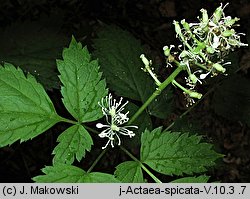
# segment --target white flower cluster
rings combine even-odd
[[[226,4],[223,8],[221,3],[221,6],[216,9],[212,16],[208,20],[208,15],[206,9],[201,9],[202,14],[202,18],[200,19],[200,23],[189,24],[192,32],[201,40],[205,43],[207,53],[211,55],[216,54],[217,58],[222,58],[230,52],[234,50],[234,48],[244,46],[249,46],[240,41],[240,35],[246,35],[243,33],[237,33],[232,27],[236,25],[235,23],[240,20],[237,18],[233,18],[230,16],[225,16],[223,11],[228,4]]]
[[[208,17],[207,10],[201,8],[202,17],[200,18],[198,17],[200,23],[187,23],[184,18],[181,22],[181,26],[178,21],[174,21],[176,35],[180,40],[183,44],[183,50],[181,52],[178,57],[180,64],[185,65],[187,69],[188,74],[187,83],[193,87],[195,86],[197,82],[202,82],[198,79],[205,79],[208,74],[215,75],[218,73],[225,73],[226,69],[222,66],[229,63],[222,63],[224,62],[223,58],[231,51],[233,51],[236,47],[247,46],[249,44],[245,44],[240,41],[240,36],[246,34],[240,33],[236,33],[232,26],[238,26],[235,24],[240,18],[233,18],[230,16],[225,16],[224,10],[228,3],[223,8],[222,3],[215,11],[211,17]],[[166,45],[163,49],[170,63],[172,58],[170,50],[174,48],[172,44],[169,49]],[[194,67],[199,69],[194,72],[190,69]],[[199,78],[195,78],[197,73],[199,74]],[[172,54],[173,56],[176,52]],[[180,49],[182,46],[179,46]]]
[[[167,66],[172,65],[173,62],[178,62],[180,66],[184,67],[188,75],[186,78],[186,84],[192,92],[197,84],[198,83],[202,84],[202,80],[204,79],[209,75],[214,76],[220,73],[225,73],[226,70],[223,66],[227,64],[231,64],[230,62],[224,63],[223,58],[231,51],[238,47],[245,46],[249,46],[240,41],[240,36],[246,34],[236,32],[233,28],[237,24],[235,24],[240,18],[233,18],[230,16],[225,16],[224,10],[228,3],[223,8],[222,3],[214,12],[210,18],[208,17],[207,10],[201,8],[202,17],[200,18],[198,23],[187,23],[184,19],[180,22],[174,21],[176,36],[181,42],[183,44],[178,46],[180,53],[173,51],[176,46],[172,45],[163,47],[164,53],[167,58]],[[189,99],[189,104],[194,101]],[[186,91],[183,91],[187,94],[191,97]]]
[[[104,149],[109,145],[109,142],[113,148],[114,147],[115,137],[116,137],[118,141],[117,145],[121,145],[121,140],[119,136],[119,134],[125,135],[130,137],[131,139],[136,134],[132,131],[127,129],[128,128],[139,128],[136,126],[121,126],[124,124],[128,122],[129,118],[128,117],[128,113],[130,112],[122,113],[122,112],[127,104],[129,102],[128,101],[123,104],[122,103],[123,98],[121,97],[119,101],[117,103],[116,99],[111,99],[113,98],[111,94],[109,94],[109,95],[103,98],[102,98],[101,102],[98,103],[99,105],[102,109],[103,114],[105,115],[107,124],[104,124],[106,125],[100,123],[96,124],[97,129],[98,128],[107,128],[99,134],[99,137],[103,138],[107,137],[108,141],[104,147],[101,148]]]

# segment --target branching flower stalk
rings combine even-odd
[[[236,32],[233,27],[237,26],[236,22],[240,19],[229,16],[225,16],[224,11],[225,8],[228,4],[224,6],[221,4],[214,12],[210,18],[208,17],[207,10],[203,9],[200,10],[202,15],[198,23],[187,23],[184,18],[181,22],[174,21],[176,36],[182,44],[178,46],[178,51],[172,51],[176,47],[173,45],[163,47],[164,54],[166,57],[166,62],[167,66],[173,67],[173,65],[178,67],[167,78],[164,82],[159,81],[152,67],[152,61],[147,59],[143,53],[140,57],[145,66],[143,70],[148,73],[154,80],[157,86],[156,90],[129,120],[128,113],[121,113],[128,102],[122,105],[122,97],[118,103],[110,94],[104,98],[102,100],[99,104],[101,106],[103,114],[105,115],[107,124],[98,123],[96,128],[107,128],[98,134],[102,138],[108,137],[108,141],[102,149],[105,149],[110,143],[113,148],[114,144],[121,145],[120,135],[125,135],[131,138],[136,134],[127,128],[139,128],[136,126],[124,126],[125,123],[132,124],[136,118],[140,115],[155,98],[170,84],[174,85],[183,91],[187,102],[187,106],[194,104],[196,99],[201,99],[203,95],[195,90],[196,84],[202,84],[202,81],[209,76],[213,77],[219,74],[225,74],[226,70],[225,65],[232,64],[229,62],[224,62],[225,56],[238,47],[245,46],[249,46],[240,41],[240,36],[245,34]],[[187,87],[183,86],[175,80],[177,76],[181,71],[185,71],[187,73],[187,77],[185,77]],[[157,182],[162,182],[157,178],[141,163],[142,168]],[[133,160],[140,162],[129,152],[121,146],[121,147]]]
[[[170,84],[171,84],[172,80],[183,70],[182,66],[178,66],[169,77],[157,87],[155,91],[146,101],[137,111],[131,118],[128,122],[129,125],[133,123],[138,116],[142,113],[155,98]]]

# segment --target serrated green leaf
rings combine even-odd
[[[56,141],[60,143],[54,149],[52,154],[56,154],[55,155],[53,159],[53,164],[64,163],[68,164],[72,164],[74,162],[75,158],[79,161],[84,157],[85,157],[85,151],[90,151],[93,144],[93,141],[91,137],[85,128],[81,125],[74,125],[62,132]]]
[[[57,164],[59,165],[51,166],[47,166],[41,170],[46,175],[42,175],[31,178],[36,182],[41,182],[39,183],[47,182],[54,183],[52,182],[57,182],[74,183],[81,182],[81,177],[85,175],[86,173],[85,171],[77,167],[71,165],[61,164]]]
[[[28,72],[35,76],[38,82],[42,83],[46,89],[59,88],[59,80],[57,76],[56,66],[55,59],[60,57],[61,50],[66,44],[68,40],[66,36],[61,33],[58,20],[56,24],[49,24],[51,20],[49,22],[45,18],[45,21],[29,22],[20,22],[14,23],[10,26],[5,29],[0,31],[0,41],[1,45],[0,52],[0,61],[4,61],[12,63],[19,66],[26,72]]]
[[[177,179],[173,181],[170,182],[173,183],[207,183],[209,179],[209,176],[202,175],[197,177],[196,176],[192,177],[186,177]]]
[[[103,116],[101,109],[98,104],[101,98],[107,95],[106,84],[105,80],[101,80],[101,74],[102,73],[98,72],[99,68],[97,60],[91,60],[91,56],[88,51],[86,47],[82,47],[81,43],[77,43],[73,36],[69,48],[63,49],[63,60],[57,60],[57,64],[60,75],[60,79],[63,84],[61,91],[63,98],[63,102],[65,106],[71,115],[77,120],[81,122],[88,122],[97,120]]]
[[[116,167],[115,173],[114,173],[117,179],[124,183],[142,183],[144,182],[143,175],[141,168],[139,163],[134,161],[127,161],[120,164]]]
[[[140,69],[144,67],[142,62],[139,56],[144,52],[143,48],[138,40],[133,37],[129,32],[124,31],[117,27],[111,26],[105,26],[103,30],[97,33],[99,39],[95,39],[94,44],[95,49],[94,55],[100,60],[101,67],[110,89],[114,91],[117,95],[127,97],[134,100],[145,102],[152,93],[156,90],[156,86],[151,77]],[[166,118],[172,109],[172,94],[168,88],[162,92],[157,98],[157,99],[150,104],[149,109],[150,114],[160,118]]]
[[[16,69],[13,65],[5,63],[3,66],[0,66],[0,135],[0,147],[7,146],[5,145],[11,144],[18,140],[25,141],[33,138],[42,133],[48,129],[56,123],[60,121],[60,117],[56,113],[53,104],[42,86],[37,82],[33,76],[28,74],[26,78],[23,72],[20,68]]]
[[[215,165],[214,161],[218,158],[222,156],[211,149],[213,145],[206,143],[200,143],[201,137],[195,135],[189,136],[188,133],[170,132],[168,131],[162,132],[162,128],[157,128],[151,132],[147,130],[142,134],[141,143],[141,161],[149,166],[153,169],[163,174],[170,175],[178,175],[187,174],[192,175],[193,173],[197,173],[206,171],[206,167],[209,167]]]
[[[42,183],[112,183],[119,182],[114,176],[109,174],[98,172],[87,173],[83,170],[77,167],[71,165],[59,164],[58,165],[52,166],[48,166],[43,169],[42,170],[45,175],[43,175],[37,176],[31,179],[35,181],[35,182]]]
[[[82,182],[87,183],[116,183],[120,182],[120,181],[116,179],[113,175],[105,173],[97,172],[93,172],[91,173],[87,173],[84,177],[83,175]]]
[[[124,96],[139,101],[143,98],[145,90],[145,84],[151,83],[150,78],[139,68],[143,67],[142,63],[139,57],[143,53],[143,49],[138,40],[135,39],[131,34],[116,27],[112,26],[106,26],[102,31],[98,32],[98,39],[94,40],[94,46],[96,50],[94,53],[96,57],[100,60],[102,70],[109,84],[109,87],[117,93],[117,95]]]
[[[250,83],[249,79],[244,78],[239,75],[234,75],[223,81],[223,82],[215,91],[215,93],[213,97],[212,106],[216,113],[226,118],[231,121],[239,121],[244,122],[250,126]]]

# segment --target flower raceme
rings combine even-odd
[[[199,79],[201,80],[205,78],[207,73],[213,76],[219,73],[225,73],[226,69],[222,66],[229,63],[224,63],[224,57],[231,51],[238,47],[244,46],[248,46],[248,44],[245,44],[240,41],[240,35],[246,35],[242,33],[237,33],[232,27],[237,26],[236,22],[239,21],[239,18],[233,18],[230,16],[225,16],[224,10],[228,3],[223,8],[222,3],[214,12],[212,16],[209,18],[206,10],[201,8],[202,17],[197,19],[201,22],[197,23],[188,23],[184,20],[181,21],[181,25],[175,21],[174,22],[176,33],[177,38],[179,38],[183,45],[183,49],[178,58],[178,60],[182,65],[186,65],[187,71],[189,76],[195,73],[200,73]],[[192,85],[195,86],[196,82]],[[194,72],[192,71],[197,70]]]
[[[179,54],[177,62],[178,60],[181,65],[185,65],[187,72],[189,76],[195,73],[199,73],[199,79],[202,80],[208,76],[205,74],[211,74],[213,77],[219,73],[225,73],[226,69],[222,66],[231,63],[224,63],[224,58],[230,51],[234,51],[235,48],[244,46],[248,46],[248,44],[245,44],[240,41],[240,36],[245,34],[241,33],[237,33],[232,27],[237,26],[236,22],[239,21],[239,18],[233,18],[230,16],[225,16],[224,10],[228,3],[224,6],[221,4],[214,12],[212,16],[209,18],[206,10],[201,8],[202,17],[200,18],[198,17],[200,23],[187,23],[184,18],[181,22],[174,21],[176,36],[182,42],[183,46],[183,51]],[[197,81],[195,81],[191,87],[193,87],[196,85]],[[168,50],[165,46],[165,51]]]
[[[135,134],[134,132],[128,129],[129,128],[139,128],[136,126],[123,126],[123,124],[127,123],[129,119],[127,114],[130,112],[122,113],[122,112],[127,104],[128,104],[128,101],[123,104],[122,103],[123,98],[121,97],[119,101],[116,101],[116,99],[113,99],[112,95],[110,94],[100,100],[102,101],[98,103],[99,105],[102,109],[103,115],[105,115],[106,120],[107,124],[97,123],[96,126],[98,128],[107,128],[99,134],[99,137],[103,138],[107,137],[108,139],[106,145],[101,149],[105,149],[110,143],[113,148],[115,143],[115,139],[116,137],[118,141],[117,145],[121,145],[121,141],[120,136],[121,135],[129,136],[131,138],[136,135]]]
[[[221,4],[214,12],[210,18],[208,15],[207,10],[201,8],[202,17],[198,17],[199,23],[187,23],[184,18],[179,24],[178,20],[173,22],[175,28],[176,36],[182,44],[178,46],[178,52],[175,51],[175,46],[173,45],[163,47],[164,54],[166,57],[167,66],[172,66],[174,64],[182,68],[187,72],[186,85],[190,88],[187,89],[179,84],[173,79],[172,84],[182,89],[187,100],[187,105],[191,105],[194,102],[192,93],[195,92],[195,86],[199,83],[201,84],[204,79],[209,76],[215,76],[221,73],[225,73],[226,71],[225,65],[232,64],[229,62],[224,63],[224,57],[236,48],[249,45],[241,42],[241,36],[246,34],[236,32],[234,27],[239,25],[235,24],[240,19],[225,15],[224,10],[228,3],[224,6]],[[146,57],[143,54],[142,60],[145,66]],[[155,79],[156,75],[149,74]]]

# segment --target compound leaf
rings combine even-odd
[[[69,48],[63,49],[63,60],[57,60],[57,64],[60,75],[60,79],[63,85],[61,89],[61,92],[63,96],[63,102],[65,106],[69,112],[74,118],[80,122],[87,122],[94,121],[102,117],[101,109],[98,105],[98,101],[103,97],[107,95],[106,84],[105,80],[101,80],[101,74],[102,73],[98,72],[99,68],[97,60],[91,60],[91,56],[88,51],[86,47],[82,47],[81,43],[77,43],[73,36]]]
[[[74,162],[75,158],[79,161],[84,157],[85,157],[85,150],[90,151],[91,147],[93,144],[92,138],[91,137],[85,128],[81,125],[74,125],[64,131],[58,138],[57,140],[59,143],[55,148],[53,151],[54,156],[53,161],[54,164],[62,163],[71,164]]]
[[[37,177],[32,178],[35,182],[42,183],[112,183],[119,182],[114,176],[109,174],[98,172],[96,172],[88,173],[81,169],[72,165],[58,164],[59,165],[52,166],[48,166],[42,169],[42,172],[46,175],[35,176]]]
[[[120,28],[112,26],[105,26],[102,31],[98,32],[98,38],[94,40],[94,45],[95,49],[94,55],[99,59],[102,71],[107,81],[109,88],[114,91],[117,95],[127,97],[134,100],[145,102],[152,93],[156,90],[156,86],[151,77],[140,69],[144,67],[140,57],[141,54],[144,53],[144,49],[138,40],[133,37],[129,32],[121,30]],[[157,98],[149,107],[149,112],[153,115],[160,118],[166,118],[172,109],[172,94],[168,88],[162,92]]]
[[[134,161],[127,161],[120,164],[116,167],[115,175],[117,179],[124,183],[142,183],[144,182],[143,175],[141,168],[139,163]]]
[[[25,141],[33,138],[42,133],[48,129],[56,123],[60,121],[60,117],[56,113],[53,105],[50,99],[41,84],[38,83],[32,75],[28,74],[26,78],[23,72],[20,68],[16,69],[13,65],[6,63],[2,66],[0,66],[0,133],[0,146],[2,147],[13,143],[18,140]]]
[[[163,132],[161,128],[157,128],[151,132],[147,130],[142,134],[141,143],[141,161],[149,166],[153,169],[163,174],[170,175],[175,175],[190,174],[202,172],[206,171],[206,167],[209,167],[215,165],[214,161],[218,158],[222,156],[211,149],[213,145],[206,143],[200,143],[201,137],[194,135],[189,136],[188,133],[171,132],[167,131]]]

